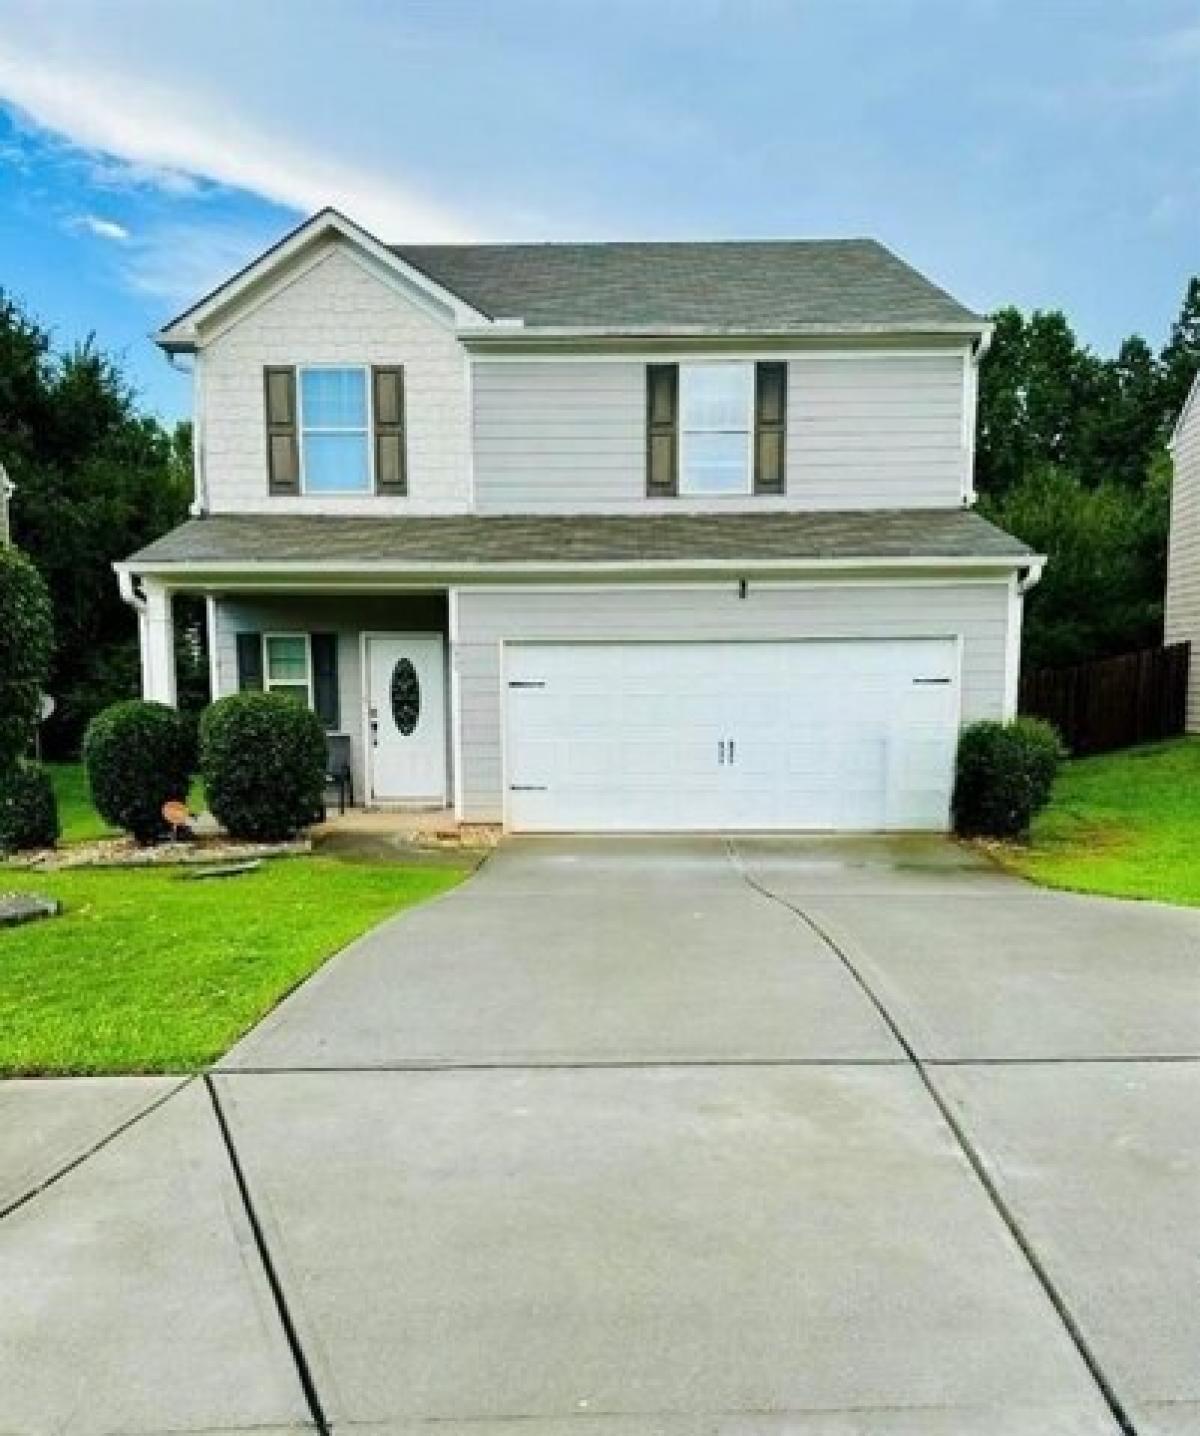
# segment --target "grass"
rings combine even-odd
[[[85,769],[82,763],[55,762],[46,764],[57,797],[61,829],[61,842],[68,843],[89,841],[116,835],[116,830],[107,825],[92,805]],[[189,795],[189,805],[194,814],[204,808],[203,786],[197,778]]]
[[[1177,739],[1108,755],[1072,761],[1063,766],[1050,806],[1035,820],[1028,846],[1003,848],[1000,860],[1035,881],[1055,888],[1200,906],[1200,739]]]
[[[58,918],[0,932],[0,1072],[8,1075],[177,1071],[208,1065],[336,950],[386,916],[450,889],[465,875],[460,871],[304,857],[273,860],[252,873],[227,879],[187,880],[175,869],[76,869],[56,873],[0,872],[0,888],[38,891],[61,900],[65,913]]]

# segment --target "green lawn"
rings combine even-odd
[[[116,830],[108,826],[92,806],[85,769],[82,763],[53,762],[47,764],[58,802],[62,842],[69,843],[87,841],[116,835]],[[194,813],[202,810],[204,804],[203,787],[197,777],[189,795],[189,805]]]
[[[178,869],[80,869],[44,874],[0,869],[0,890],[32,889],[60,899],[66,911],[55,919],[0,932],[0,1074],[176,1071],[211,1063],[328,956],[387,915],[450,889],[465,875],[460,871],[306,857],[273,860],[255,872],[227,879],[187,880]]]
[[[1035,822],[1028,847],[1003,848],[1000,860],[1030,878],[1051,887],[1200,906],[1200,739],[1178,739],[1065,764],[1049,806]]]

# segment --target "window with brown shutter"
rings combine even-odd
[[[674,497],[678,490],[678,364],[648,364],[646,368],[647,392],[647,414],[646,491],[648,497]]]
[[[763,362],[756,365],[754,473],[754,493],[762,495],[783,495],[786,489],[785,462],[787,367],[785,363]]]
[[[377,367],[372,369],[375,464],[375,490],[380,495],[402,496],[406,494],[405,413],[404,374],[402,367]]]
[[[294,495],[300,493],[299,447],[297,429],[296,378],[294,367],[267,367],[264,371],[264,387],[269,493],[273,495]]]

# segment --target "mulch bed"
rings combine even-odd
[[[9,861],[11,866],[48,872],[79,868],[130,868],[243,862],[251,859],[308,854],[313,850],[308,837],[280,843],[239,842],[220,836],[200,837],[184,841],[141,845],[127,835],[18,854]]]

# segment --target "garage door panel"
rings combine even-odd
[[[945,828],[958,718],[958,660],[955,640],[870,639],[779,642],[514,644],[506,648],[506,744],[510,827],[526,830]]]

